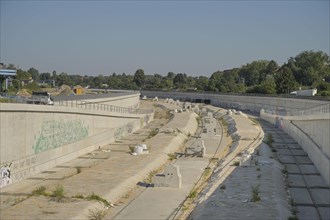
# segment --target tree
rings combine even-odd
[[[185,74],[179,73],[174,77],[173,82],[173,83],[177,88],[181,88],[186,87],[187,75]]]
[[[51,74],[49,73],[42,73],[39,75],[39,79],[42,80],[47,80],[51,79]]]
[[[135,82],[137,86],[141,88],[142,87],[143,87],[145,80],[145,75],[143,70],[142,69],[138,69],[135,73],[134,75],[133,82]]]
[[[18,69],[17,72],[17,79],[22,80],[26,80],[31,78],[31,77],[30,73],[27,72],[20,69]]]
[[[311,86],[315,81],[322,80],[329,74],[330,70],[330,61],[329,56],[325,53],[321,51],[313,52],[315,51],[305,51],[292,58],[290,58],[288,62],[288,66],[292,71],[296,81],[302,85]]]
[[[290,68],[286,65],[284,65],[277,73],[275,76],[276,92],[276,93],[281,94],[287,94],[291,92],[294,89],[296,82],[294,78],[293,74]]]
[[[30,73],[31,77],[32,75],[33,80],[38,81],[39,79],[39,71],[36,69],[32,67],[26,72]]]

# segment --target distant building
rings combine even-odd
[[[49,80],[51,79],[47,80],[42,80],[37,83],[39,86],[50,86],[55,87],[55,80]]]
[[[8,86],[11,80],[10,78],[13,76],[16,76],[17,71],[14,69],[5,69],[8,67],[2,63],[0,63],[0,76],[3,76],[5,79],[5,88],[3,89],[7,90],[8,88]],[[2,81],[0,81],[0,93],[2,90]]]

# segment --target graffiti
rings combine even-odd
[[[31,156],[33,157],[29,157],[21,160],[15,161],[12,162],[12,166],[10,167],[13,169],[11,169],[14,174],[15,171],[15,173],[19,170],[21,170],[29,168],[32,166],[34,166],[36,163],[36,156]]]
[[[10,168],[11,164],[7,164],[3,166],[0,169],[0,188],[1,188],[12,183],[11,174],[11,170]]]
[[[35,143],[32,147],[35,153],[39,153],[48,150],[56,148],[60,146],[78,141],[88,136],[89,128],[88,126],[84,126],[81,120],[62,122],[51,120],[53,121],[44,121],[41,127],[41,130],[37,137],[35,135]]]
[[[114,134],[115,140],[121,139],[122,138],[128,134],[132,133],[133,131],[133,124],[131,123],[128,124],[115,130]]]

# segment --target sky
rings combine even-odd
[[[105,1],[60,1],[26,1],[0,0],[0,63],[13,64],[24,70],[34,67],[41,73],[53,71],[84,75],[108,75],[114,72],[118,74],[126,73],[132,75],[140,67],[147,75],[157,73],[165,76],[168,72],[183,73],[192,76],[210,76],[213,72],[241,66],[255,60],[275,60],[280,65],[305,50],[322,51],[329,54],[330,36],[329,32],[330,9],[329,0],[321,1],[283,1],[279,0],[249,1],[188,1],[150,1]]]

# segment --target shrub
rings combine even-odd
[[[46,196],[49,195],[45,192],[46,188],[45,186],[41,186],[37,188],[32,191],[31,195],[34,196],[42,195]]]

